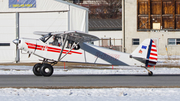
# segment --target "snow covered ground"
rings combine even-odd
[[[164,101],[179,101],[180,99],[180,88],[120,88],[88,89],[46,89],[26,88],[22,88],[18,89],[14,88],[1,88],[0,91],[0,100],[3,101],[122,101],[120,100],[129,101],[159,101],[163,100]],[[55,67],[54,75],[55,74],[147,74],[147,72],[144,68],[134,67],[128,67],[116,66],[112,69],[111,70],[112,66],[102,67],[92,68],[91,65],[88,69],[78,68],[69,68],[69,70],[67,66],[68,71],[63,70],[63,66],[59,66],[61,67]],[[5,66],[1,65],[0,68],[0,75],[7,75],[11,74],[16,75],[22,74],[20,75],[33,75],[32,68],[34,66]],[[168,68],[162,67],[164,68],[150,68],[151,72],[152,70],[154,74],[180,74],[180,69],[178,68]],[[84,66],[80,66],[78,67],[82,67]]]
[[[91,66],[85,66],[85,68],[82,67],[84,66],[77,66],[83,68],[75,68],[77,67],[76,65],[73,69],[71,66],[70,70],[68,67],[66,67],[67,71],[63,69],[65,67],[61,66],[58,66],[60,67],[55,66],[54,72],[53,74],[84,74],[147,74],[147,70],[143,69],[145,68],[137,67],[133,67],[119,66],[115,66],[114,65],[113,70],[111,66],[102,67],[98,67],[94,68]],[[5,66],[1,65],[0,68],[0,75],[6,75],[10,74],[17,75],[21,74],[22,75],[33,75],[32,68],[34,66]],[[154,68],[147,68],[152,71],[153,71],[153,74],[180,74],[180,68],[174,68],[160,67],[156,67]]]
[[[9,88],[3,88],[1,89],[0,90],[0,100],[3,101],[179,101],[180,99],[180,88],[121,88],[101,89],[37,89],[23,88],[19,89]]]

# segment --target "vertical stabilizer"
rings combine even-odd
[[[158,57],[157,52],[156,46],[153,40],[151,39],[147,39],[143,41],[135,50],[136,51],[133,51],[131,55],[132,57],[133,58],[145,64],[146,67],[151,67],[156,65],[157,61],[157,55]]]

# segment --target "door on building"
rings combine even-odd
[[[16,52],[16,45],[11,41],[14,40],[16,37],[16,13],[0,13],[0,63],[9,62],[15,62]]]

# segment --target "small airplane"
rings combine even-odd
[[[31,54],[33,54],[41,58],[42,58],[42,63],[38,63],[34,65],[33,70],[34,75],[39,76],[45,76],[47,77],[52,75],[54,70],[53,66],[59,62],[74,62],[79,63],[98,64],[109,65],[130,66],[136,66],[145,68],[148,72],[148,75],[151,76],[153,75],[153,72],[148,69],[147,67],[152,67],[156,65],[158,57],[156,46],[153,40],[151,39],[147,39],[145,40],[130,54],[125,53],[106,48],[101,47],[88,43],[89,42],[95,41],[99,40],[99,38],[95,36],[79,31],[72,31],[50,32],[45,32],[37,31],[33,34],[39,35],[43,36],[42,37],[38,39],[22,38],[13,40],[14,43],[18,45],[18,49],[25,52],[30,55],[29,56],[30,58]]]

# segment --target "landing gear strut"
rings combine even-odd
[[[145,67],[144,67],[148,72],[149,77],[150,76],[153,76],[153,72],[148,69]]]
[[[43,76],[48,77],[52,75],[54,71],[54,70],[51,64],[44,63],[40,64],[42,63],[38,63],[34,65],[33,70],[34,75],[39,76]]]

